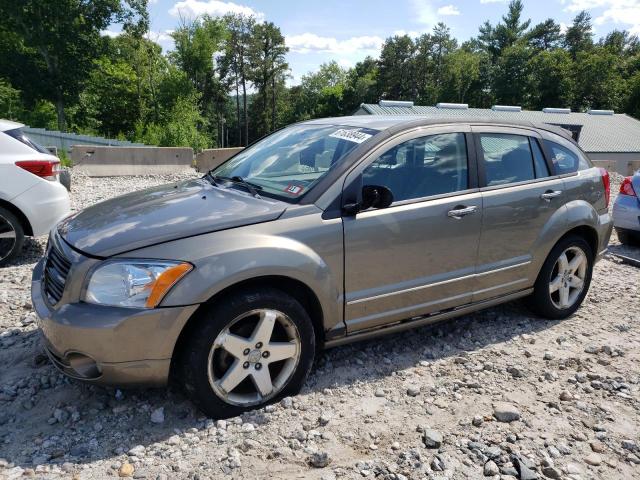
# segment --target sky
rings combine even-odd
[[[462,42],[477,35],[479,26],[487,19],[494,25],[507,10],[508,0],[306,0],[237,0],[233,1],[213,0],[149,0],[151,27],[150,38],[159,43],[166,52],[173,47],[170,34],[183,19],[191,19],[207,13],[213,16],[234,13],[254,14],[259,20],[271,21],[280,27],[290,51],[287,56],[291,77],[288,84],[298,84],[303,74],[315,71],[322,63],[334,60],[344,67],[350,67],[368,55],[377,57],[384,39],[395,34],[407,34],[414,36],[430,31],[436,23],[442,21],[451,28],[452,35]],[[615,29],[626,29],[640,35],[640,0],[524,0],[524,19],[530,18],[534,24],[553,17],[565,29],[580,10],[587,10],[593,18],[596,39]],[[116,35],[119,26],[112,26],[105,34]]]

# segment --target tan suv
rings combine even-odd
[[[443,122],[413,117],[358,116],[310,121],[287,127],[258,142],[202,178],[134,193],[100,203],[61,222],[51,233],[46,256],[33,271],[32,296],[50,359],[67,375],[90,382],[124,385],[163,385],[171,378],[183,384],[188,395],[210,416],[232,416],[297,392],[304,382],[318,349],[430,323],[526,296],[535,312],[549,318],[566,318],[578,308],[587,293],[594,263],[606,247],[612,227],[608,210],[609,185],[607,173],[593,166],[567,133],[552,126],[464,121]]]

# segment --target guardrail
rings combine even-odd
[[[33,128],[26,126],[22,129],[34,142],[47,147],[55,147],[59,150],[63,150],[69,153],[74,145],[118,146],[145,146],[145,144],[139,143],[134,143],[129,141],[110,139],[102,137],[85,135],[49,130],[42,128]]]

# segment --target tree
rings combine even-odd
[[[481,56],[469,50],[463,49],[458,49],[447,56],[445,60],[444,77],[444,87],[441,96],[441,101],[447,101],[463,103],[467,102],[467,96],[470,89],[480,78],[480,65],[482,60]]]
[[[622,63],[620,57],[612,53],[605,48],[597,46],[588,51],[578,52],[574,70],[575,74],[576,93],[573,106],[575,110],[592,109],[609,109],[618,110],[624,105],[624,96],[626,92],[626,83],[622,74]]]
[[[531,53],[528,47],[523,43],[519,43],[505,48],[497,63],[494,84],[494,88],[498,103],[509,105],[521,105],[527,101],[528,92],[527,87],[529,83],[529,61]]]
[[[570,55],[567,51],[560,49],[556,49],[549,51],[541,51],[529,60],[530,80],[530,85],[527,89],[530,94],[528,107],[538,110],[547,107],[563,107],[570,106],[573,100],[574,86],[573,70],[574,66]]]
[[[378,89],[382,97],[388,99],[401,100],[414,99],[417,93],[415,71],[415,62],[416,48],[412,39],[406,35],[401,36],[395,36],[387,39],[383,45],[380,56],[378,72]]]
[[[378,64],[376,60],[368,56],[347,72],[343,97],[343,111],[348,114],[352,113],[358,108],[361,103],[374,103],[378,101],[380,95],[377,89],[378,81]]]
[[[487,20],[480,28],[480,34],[478,39],[483,47],[492,54],[495,59],[502,55],[503,50],[513,45],[520,40],[524,38],[531,20],[521,21],[522,12],[524,8],[522,0],[511,0],[508,6],[508,10],[507,14],[503,16],[501,21],[494,28]]]
[[[417,99],[422,103],[432,103],[437,102],[441,95],[443,82],[445,60],[447,56],[457,48],[457,41],[451,37],[449,28],[444,23],[438,23],[434,28],[432,34],[424,34],[416,40],[415,72],[417,85]]]
[[[201,115],[207,119],[209,125],[218,125],[224,122],[222,115],[226,98],[226,90],[223,86],[218,75],[215,57],[217,53],[221,51],[226,32],[226,26],[222,20],[205,15],[198,19],[181,25],[172,35],[175,42],[175,49],[168,55],[174,64],[184,71],[198,93],[199,105]],[[208,133],[213,137],[217,136],[218,128]]]
[[[146,0],[94,0],[90,1],[76,0],[24,0],[17,3],[13,0],[0,0],[0,30],[12,32],[20,37],[22,45],[22,54],[33,58],[37,56],[43,62],[40,77],[43,87],[41,95],[56,104],[59,130],[66,129],[65,109],[66,104],[77,100],[91,69],[93,62],[98,56],[103,44],[99,33],[113,23],[122,23],[125,30],[140,34],[145,31],[148,21],[146,6]]]
[[[535,49],[548,51],[559,47],[563,38],[560,25],[552,19],[548,19],[536,25],[528,32],[526,36],[530,46]]]
[[[235,92],[237,127],[237,133],[239,145],[248,145],[248,128],[249,124],[247,112],[247,84],[250,69],[248,55],[250,42],[256,22],[254,17],[238,14],[231,14],[224,17],[228,33],[224,54],[221,60],[222,76],[227,79],[228,84],[233,85]],[[240,90],[242,94],[242,115],[240,105]],[[244,138],[242,132],[244,130]]]
[[[565,34],[564,45],[567,50],[571,53],[573,59],[575,60],[579,52],[588,51],[593,47],[593,35],[591,17],[589,13],[585,11],[581,11],[573,20],[572,24],[567,30]]]
[[[276,129],[278,124],[277,113],[278,98],[283,89],[286,76],[289,67],[285,60],[285,56],[288,50],[283,36],[279,28],[271,22],[266,22],[255,25],[248,55],[250,70],[249,80],[257,91],[256,97],[256,103],[259,109],[255,110],[257,123],[255,132],[259,137]]]
[[[22,116],[24,107],[21,98],[20,91],[12,87],[10,83],[0,77],[0,118],[5,118],[11,120],[19,119]]]

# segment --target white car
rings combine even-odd
[[[25,236],[35,237],[46,234],[60,220],[69,214],[70,202],[67,190],[59,181],[60,160],[45,149],[29,139],[22,130],[23,124],[0,119],[0,266],[4,265],[21,252]]]

